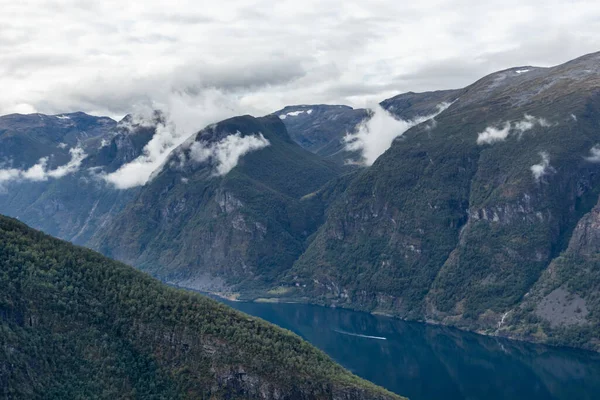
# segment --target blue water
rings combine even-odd
[[[477,335],[449,328],[408,322],[347,310],[297,304],[223,302],[239,310],[264,319],[296,333],[327,353],[336,361],[357,375],[413,400],[454,400],[473,399],[496,400],[548,400],[553,399],[576,400],[600,400],[600,355],[596,353],[537,345]]]

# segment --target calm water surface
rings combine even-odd
[[[600,355],[576,350],[554,348],[481,336],[448,328],[408,322],[353,311],[297,304],[276,304],[231,302],[220,300],[237,309],[264,319],[296,333],[327,353],[339,363],[356,374],[394,392],[407,396],[412,400],[506,399],[515,400],[581,399],[600,400]]]

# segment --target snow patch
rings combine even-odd
[[[100,143],[99,149],[101,149],[108,146],[110,143],[111,142],[107,139],[102,139]]]
[[[283,120],[284,120],[289,117],[295,117],[300,115],[301,114],[305,113],[309,115],[314,111],[311,109],[308,110],[300,110],[289,112],[288,113],[279,115],[279,118]]]

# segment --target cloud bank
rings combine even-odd
[[[6,169],[0,169],[0,185],[11,182],[31,181],[34,182],[46,181],[52,178],[57,179],[76,172],[80,167],[83,161],[87,156],[82,148],[77,147],[70,149],[71,160],[68,163],[57,167],[53,169],[48,169],[48,157],[42,158],[34,165],[25,170],[12,168]]]
[[[209,144],[202,141],[194,142],[190,148],[190,158],[194,161],[200,163],[209,162],[214,165],[215,170],[214,173],[217,176],[224,176],[236,167],[241,157],[250,152],[264,148],[270,145],[270,142],[260,133],[253,135],[242,136],[239,131],[234,134],[229,135],[218,142]]]
[[[449,107],[451,103],[443,103],[437,106],[438,111],[432,115],[420,117],[413,120],[408,121],[397,119],[390,113],[378,104],[371,108],[373,113],[372,117],[358,125],[356,132],[347,134],[344,138],[346,151],[360,151],[364,165],[372,165],[378,157],[384,153],[392,144],[395,138],[402,135],[409,129],[414,126],[434,118]]]
[[[360,107],[402,92],[462,87],[491,72],[520,65],[554,65],[600,48],[600,9],[594,1],[576,0],[565,2],[502,0],[477,1],[423,0],[419,4],[389,0],[360,1],[346,0],[343,7],[335,0],[305,0],[300,8],[297,1],[235,0],[224,2],[196,2],[189,0],[150,0],[143,2],[61,0],[41,2],[0,0],[0,49],[2,56],[0,67],[0,115],[16,111],[55,114],[73,111],[119,116],[132,112],[131,105],[145,98],[163,102],[163,85],[177,91],[191,93],[207,88],[216,88],[239,98],[244,105],[259,108],[262,115],[290,104],[334,103]],[[490,20],[503,22],[492,26]]]

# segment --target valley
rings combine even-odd
[[[170,284],[202,291],[235,294],[242,300],[292,301],[348,308],[534,342],[600,351],[600,284],[596,259],[599,240],[596,206],[600,192],[600,96],[600,53],[593,53],[551,68],[517,67],[493,73],[462,89],[402,94],[381,102],[377,109],[365,110],[342,106],[312,105],[290,106],[265,117],[237,116],[203,128],[173,149],[143,184],[121,181],[130,166],[143,159],[156,137],[168,130],[168,116],[158,113],[144,122],[129,116],[119,122],[89,116],[83,126],[74,115],[0,117],[0,143],[3,153],[0,211],[53,235],[93,249],[134,266]],[[52,139],[56,149],[27,153],[28,144],[14,140],[23,137]],[[371,133],[391,131],[389,149],[373,145]],[[60,169],[72,161],[74,147],[85,155],[73,169]],[[45,175],[33,175],[37,164]]]

